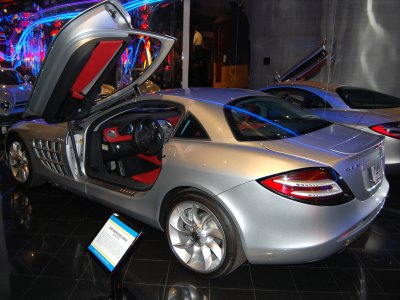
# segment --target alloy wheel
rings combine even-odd
[[[207,207],[200,203],[193,201],[182,202],[175,206],[171,212],[168,220],[169,224],[168,237],[173,250],[178,258],[188,267],[197,272],[204,273],[208,273],[213,271],[220,267],[224,260],[226,247],[226,239],[225,234],[220,222],[217,218]]]
[[[25,183],[29,180],[30,168],[26,150],[23,146],[19,141],[13,141],[9,148],[9,164],[14,178],[20,183]]]

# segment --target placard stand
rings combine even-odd
[[[100,262],[102,267],[110,274],[111,284],[111,296],[107,297],[107,300],[137,299],[132,295],[124,294],[122,284],[122,277],[120,273],[121,266],[132,249],[134,245],[142,235],[142,230],[139,230],[122,217],[115,213],[113,213],[100,230],[87,248],[90,254]]]
[[[125,294],[124,296],[122,282],[122,277],[119,270],[117,270],[117,271],[111,274],[111,298],[107,298],[110,300],[116,300],[129,299]]]
[[[122,278],[120,270],[117,270],[115,273],[111,274],[111,295],[107,297],[107,300],[137,300],[137,299],[128,289],[124,289],[123,285],[122,284]]]

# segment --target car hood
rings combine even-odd
[[[25,84],[18,85],[14,85],[0,86],[0,91],[8,92],[9,93],[19,101],[26,101],[29,99],[32,87],[27,83],[23,83]]]
[[[0,91],[3,91],[8,92],[14,96],[18,98],[21,97],[28,101],[29,97],[29,96],[31,92],[32,86],[28,83],[25,82],[24,84],[14,85],[0,85]]]
[[[23,111],[30,96],[31,90],[31,86],[27,83],[19,85],[9,85],[5,86],[0,84],[0,115],[6,115],[23,112]],[[4,109],[2,105],[3,102],[10,102],[11,106],[7,109]]]
[[[131,94],[135,87],[144,82],[158,67],[173,47],[174,38],[133,29],[131,25],[131,20],[129,14],[119,2],[110,0],[99,3],[83,12],[66,24],[56,37],[50,46],[38,77],[32,91],[31,97],[26,110],[25,116],[40,116],[49,123],[56,123],[84,118],[94,111],[108,106],[125,97],[128,92]],[[158,54],[147,69],[124,88],[113,94],[104,98],[99,97],[101,86],[109,81],[123,52],[134,40],[143,35],[153,37],[160,41]]]

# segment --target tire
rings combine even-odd
[[[41,184],[42,182],[34,172],[31,158],[27,148],[22,140],[19,136],[16,135],[11,138],[7,144],[8,158],[8,163],[10,167],[13,178],[21,185],[25,187],[33,187]]]
[[[199,274],[205,278],[214,278],[223,276],[228,274],[242,264],[245,260],[239,236],[233,222],[224,208],[219,205],[216,201],[201,193],[194,191],[187,191],[177,195],[169,205],[166,220],[165,232],[172,251],[179,261],[188,269]]]

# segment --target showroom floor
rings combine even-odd
[[[256,266],[245,264],[226,278],[214,280],[204,280],[184,269],[171,254],[166,240],[161,232],[145,227],[144,236],[122,270],[123,286],[128,299],[201,299],[400,299],[400,187],[397,178],[391,178],[392,186],[390,195],[381,214],[366,233],[346,250],[321,262],[300,265],[280,266]],[[110,280],[106,273],[86,252],[87,245],[111,213],[110,209],[50,185],[23,191],[12,181],[6,165],[0,161],[0,216],[0,299],[105,299],[111,293]]]

